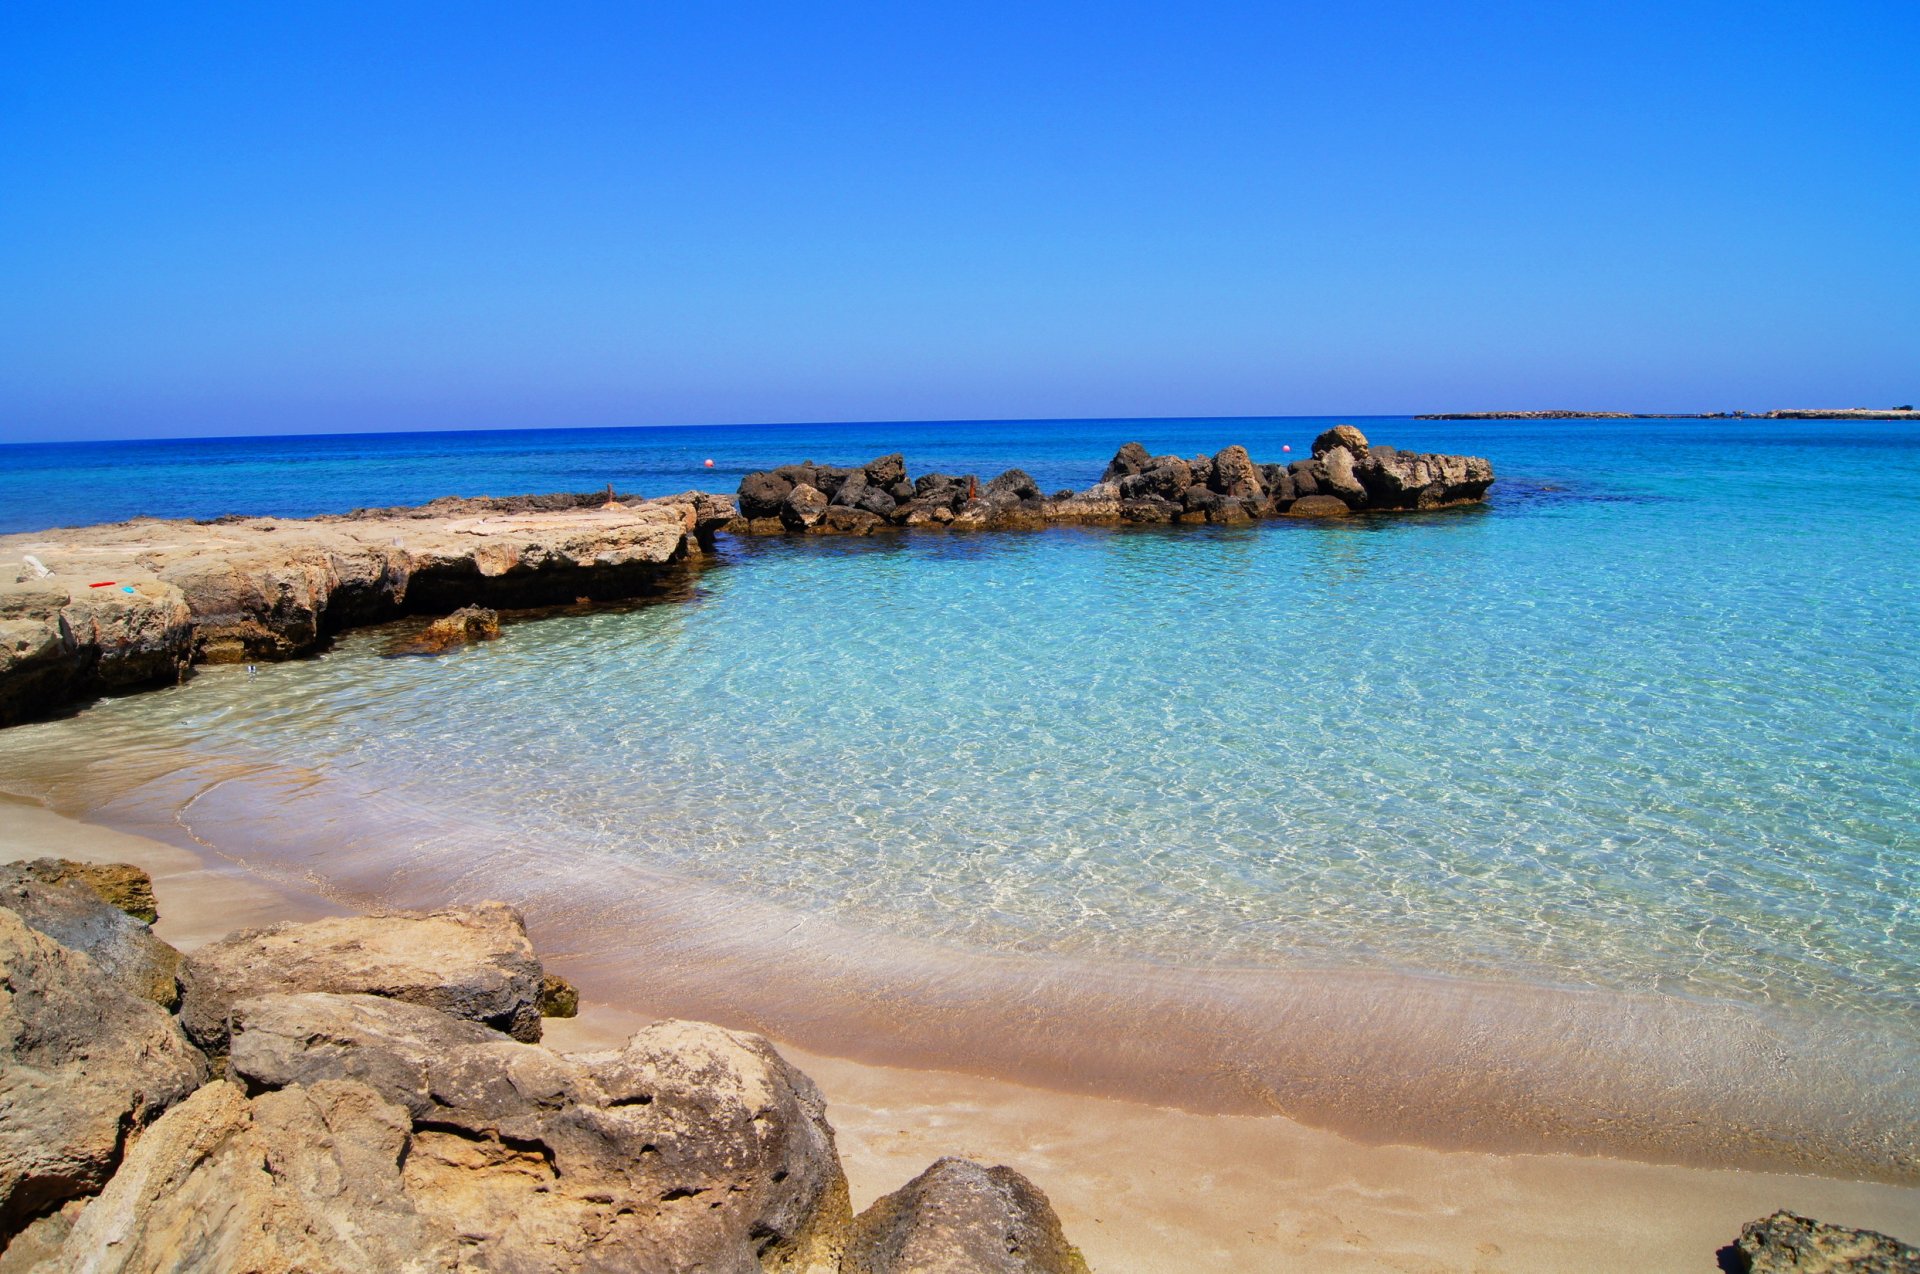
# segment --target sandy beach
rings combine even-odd
[[[784,1052],[818,1082],[828,1098],[856,1208],[893,1189],[939,1154],[960,1154],[1020,1168],[1045,1190],[1094,1268],[1107,1271],[1246,1270],[1706,1270],[1743,1222],[1782,1208],[1908,1237],[1920,1228],[1920,1189],[1813,1177],[1648,1164],[1598,1157],[1446,1151],[1406,1145],[1368,1145],[1279,1116],[1201,1114],[1160,1106],[1060,1093],[982,1076],[876,1066],[781,1044]],[[135,863],[152,873],[162,915],[155,932],[186,950],[235,928],[341,912],[340,904],[155,840],[79,822],[8,798],[0,806],[0,860],[42,856]],[[578,1019],[549,1021],[547,1042],[562,1050],[601,1047],[659,1015],[642,984],[586,1002]]]

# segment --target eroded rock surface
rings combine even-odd
[[[91,891],[103,900],[150,926],[159,919],[150,875],[139,867],[125,863],[100,864],[53,858],[43,858],[18,863],[13,865],[33,877],[50,883],[78,885]]]
[[[178,680],[192,663],[259,661],[301,655],[342,629],[419,613],[443,613],[469,604],[540,605],[630,597],[650,588],[666,567],[699,550],[736,515],[731,499],[690,492],[654,500],[614,499],[605,494],[436,501],[429,505],[309,519],[225,518],[208,522],[152,519],[0,536],[0,726],[45,715],[86,696]]]
[[[1067,1239],[1046,1196],[1019,1172],[1005,1166],[987,1167],[964,1158],[941,1158],[906,1186],[878,1200],[854,1220],[842,1268],[845,1274],[1087,1274],[1087,1264]]]
[[[127,1136],[147,1125],[206,1080],[206,1062],[164,1010],[121,989],[89,959],[31,927],[12,910],[0,906],[0,1244],[37,1216],[100,1189],[120,1159]]]
[[[74,1268],[153,1271],[212,1268],[737,1271],[834,1271],[849,1221],[846,1186],[818,1091],[762,1039],[699,1023],[657,1022],[614,1051],[568,1058],[427,1008],[372,996],[311,994],[261,996],[235,1006],[231,1074],[247,1086],[213,1083],[153,1128],[106,1192],[84,1213],[63,1254]]]
[[[153,935],[147,924],[108,902],[74,877],[62,877],[56,860],[47,859],[23,864],[0,864],[0,905],[10,909],[32,928],[71,949],[85,953],[103,976],[137,997],[171,1010],[179,1001],[178,978],[182,961],[181,953]]]
[[[388,653],[395,655],[438,655],[458,647],[485,641],[497,640],[501,635],[498,612],[488,608],[469,606],[432,621],[416,635],[395,644]]]
[[[1782,1211],[1744,1226],[1739,1240],[1726,1252],[1734,1268],[1745,1274],[1920,1274],[1920,1249],[1880,1233],[1837,1226]]]
[[[499,902],[428,912],[333,918],[240,931],[194,952],[183,966],[181,1020],[191,1038],[210,1053],[226,1052],[229,1015],[236,1001],[275,992],[316,991],[369,994],[421,1005],[495,1028],[523,1042],[539,1040],[543,973],[517,911]]]

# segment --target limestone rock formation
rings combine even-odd
[[[1317,436],[1312,445],[1311,452],[1315,458],[1322,458],[1334,449],[1345,449],[1356,460],[1365,459],[1369,453],[1369,444],[1364,434],[1353,425],[1337,425]]]
[[[431,622],[418,634],[395,645],[388,653],[395,655],[438,655],[456,647],[483,641],[497,640],[501,636],[498,613],[488,608],[468,606]]]
[[[419,613],[444,613],[469,604],[541,605],[633,596],[651,586],[665,568],[699,551],[736,513],[726,497],[690,492],[660,499],[621,501],[602,494],[435,501],[430,505],[310,519],[226,518],[208,522],[138,519],[120,524],[0,535],[0,726],[45,715],[86,696],[178,680],[191,663],[278,659],[305,653],[342,629]]]
[[[849,1218],[846,1185],[818,1091],[762,1039],[699,1023],[656,1022],[615,1051],[566,1057],[419,1006],[363,995],[298,994],[261,996],[235,1005],[230,1072],[253,1092],[320,1093],[343,1083],[362,1087],[397,1112],[408,1139],[398,1195],[428,1224],[461,1236],[468,1258],[487,1268],[716,1269],[833,1270]]]
[[[1088,1274],[1082,1255],[1066,1240],[1060,1222],[1044,1194],[1020,1173],[1003,1166],[989,1168],[969,1160],[951,1157],[941,1159],[899,1190],[876,1201],[854,1221],[842,1267],[843,1274]]]
[[[88,889],[101,899],[139,920],[151,925],[159,919],[151,876],[138,866],[122,863],[104,864],[79,862],[67,859],[43,858],[14,864],[15,868],[37,879],[56,884],[72,884]]]
[[[74,878],[59,880],[60,860],[44,859],[33,863],[0,865],[0,907],[7,907],[32,928],[68,948],[86,954],[100,973],[128,993],[171,1010],[179,1001],[178,979],[182,958],[179,952],[153,935],[148,925],[108,902]]]
[[[38,1215],[100,1189],[118,1162],[128,1135],[146,1126],[206,1080],[207,1064],[164,1010],[123,990],[101,973],[90,958],[33,929],[11,910],[0,906],[0,1245]]]
[[[1920,1274],[1920,1249],[1880,1233],[1837,1226],[1782,1211],[1745,1225],[1737,1242],[1725,1250],[1723,1266],[1749,1274]]]
[[[226,1052],[229,1014],[238,1000],[276,992],[316,991],[371,994],[434,1008],[455,1017],[485,1024],[526,1042],[539,1040],[543,974],[517,910],[496,902],[428,912],[333,918],[240,931],[194,952],[185,962],[180,1018],[191,1039],[212,1054]]]

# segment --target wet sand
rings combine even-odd
[[[1736,1236],[1742,1223],[1782,1207],[1911,1239],[1920,1232],[1920,1188],[1785,1174],[1651,1164],[1596,1156],[1492,1153],[1364,1143],[1278,1115],[1210,1114],[1044,1089],[994,1078],[878,1065],[804,1050],[782,1040],[781,1046],[825,1091],[857,1208],[901,1184],[942,1153],[1013,1164],[1044,1188],[1095,1269],[1103,1271],[1467,1271],[1711,1271],[1716,1249]],[[157,933],[187,950],[237,927],[345,911],[343,903],[162,842],[67,819],[32,804],[0,797],[0,860],[47,855],[137,863],[153,873],[161,914]],[[663,1011],[637,973],[624,995],[601,988],[576,1020],[548,1022],[548,1043],[560,1049],[599,1047]]]

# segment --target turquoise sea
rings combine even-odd
[[[1737,421],[1467,422],[1356,419],[1376,442],[1489,456],[1500,476],[1486,509],[1336,524],[734,541],[660,604],[526,619],[498,642],[433,661],[381,659],[381,633],[350,634],[322,657],[259,670],[208,669],[183,688],[98,704],[74,718],[0,733],[0,768],[57,792],[46,757],[87,775],[87,800],[103,806],[137,788],[203,844],[327,867],[299,849],[329,791],[393,816],[354,824],[406,860],[446,827],[580,881],[618,863],[850,928],[968,952],[1144,963],[1165,969],[1366,969],[1788,1009],[1920,1036],[1920,435],[1901,423]],[[1045,489],[1088,484],[1123,440],[1188,454],[1240,441],[1260,460],[1302,455],[1327,419],[836,425],[330,438],[4,448],[0,502],[9,529],[150,514],[305,513],[464,494],[615,487],[643,493],[732,488],[746,470],[804,458],[843,464],[902,449],[913,472],[1029,469]],[[307,812],[254,847],[202,784],[174,782],[194,757],[290,775]]]

